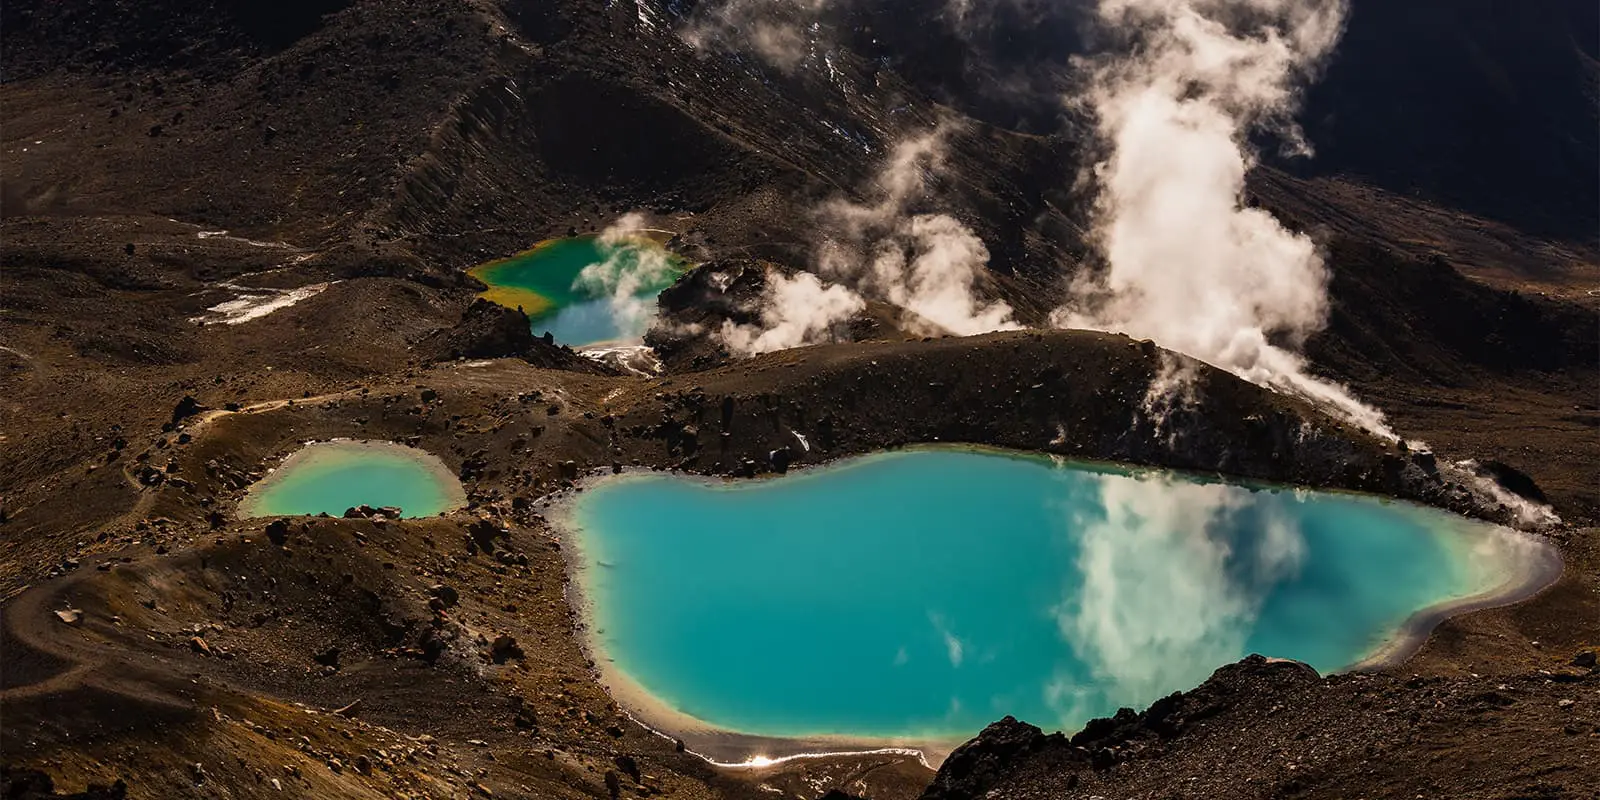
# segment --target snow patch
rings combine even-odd
[[[222,288],[242,292],[239,296],[207,308],[207,314],[191,318],[190,322],[201,324],[218,323],[230,325],[237,325],[264,317],[274,312],[291,306],[323,292],[337,281],[312,284],[287,290],[244,287],[233,284],[223,284]]]

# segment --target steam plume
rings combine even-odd
[[[984,302],[975,295],[973,286],[988,262],[989,251],[975,234],[955,218],[944,214],[911,213],[912,204],[927,190],[928,177],[944,168],[948,127],[942,126],[902,141],[895,147],[875,181],[876,200],[862,204],[839,197],[823,205],[817,214],[824,228],[832,232],[819,248],[818,272],[855,288],[861,293],[905,309],[934,328],[918,332],[966,335],[1020,327],[1011,318],[1012,310],[1005,302]]]
[[[841,324],[865,308],[867,299],[888,303],[910,312],[906,323],[917,333],[967,335],[1021,327],[1012,320],[1012,309],[1005,302],[985,302],[975,294],[974,285],[986,266],[989,252],[977,235],[950,215],[911,213],[912,204],[927,190],[927,177],[943,166],[947,128],[940,127],[897,144],[873,184],[875,199],[864,203],[835,197],[816,210],[819,224],[824,231],[814,270],[834,284],[826,287],[815,275],[799,274],[788,277],[771,272],[763,299],[760,326],[725,323],[720,335],[731,353],[745,355],[834,340]]]
[[[1322,257],[1309,237],[1289,232],[1267,212],[1244,204],[1245,175],[1256,161],[1248,136],[1262,128],[1276,132],[1295,149],[1306,149],[1290,118],[1297,107],[1299,84],[1313,74],[1339,41],[1346,9],[1344,0],[1099,0],[1098,18],[1110,30],[1135,32],[1126,53],[1090,63],[1092,82],[1082,101],[1093,116],[1107,155],[1094,168],[1096,243],[1105,260],[1105,271],[1073,283],[1069,301],[1052,316],[1055,325],[1126,332],[1209,362],[1255,382],[1301,396],[1372,432],[1394,439],[1380,415],[1341,387],[1310,375],[1297,348],[1326,322],[1326,273]]]
[[[838,328],[866,306],[859,295],[842,286],[824,285],[818,277],[809,273],[797,273],[790,277],[771,270],[768,274],[760,312],[761,324],[737,324],[725,320],[718,335],[730,352],[741,357],[837,340]]]
[[[648,287],[666,285],[677,272],[669,254],[664,248],[637,246],[647,225],[643,214],[631,213],[619,218],[598,235],[599,250],[606,255],[603,261],[587,265],[575,279],[573,287],[607,299],[608,310],[622,339],[638,339],[647,330],[655,316],[655,300],[642,291]]]

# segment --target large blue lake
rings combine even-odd
[[[579,535],[578,577],[593,647],[606,662],[614,690],[623,682],[643,697],[623,698],[648,720],[688,717],[718,730],[777,737],[835,736],[930,741],[965,739],[1005,713],[1060,730],[1198,684],[1217,667],[1253,652],[1305,661],[1325,672],[1351,666],[1388,645],[1418,610],[1521,583],[1546,554],[1524,536],[1436,511],[1367,497],[1205,483],[1159,471],[1139,473],[967,450],[929,449],[871,456],[775,479],[725,483],[667,475],[626,475],[602,481],[573,499],[565,523]]]

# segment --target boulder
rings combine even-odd
[[[191,395],[185,395],[174,407],[171,417],[171,424],[176,425],[179,421],[198,414],[208,408],[203,406]]]
[[[429,593],[431,597],[439,601],[446,608],[455,606],[459,601],[459,593],[452,587],[442,584],[436,584],[429,589]]]
[[[510,659],[521,659],[524,655],[515,638],[508,635],[500,635],[495,638],[490,649],[491,660],[497,664],[501,664]]]
[[[320,665],[337,669],[340,666],[339,661],[341,651],[339,647],[335,646],[331,646],[317,653],[312,656],[313,660]]]
[[[641,772],[639,767],[635,758],[630,755],[624,754],[618,754],[613,760],[618,770],[627,775],[636,782],[641,781]]]
[[[289,531],[289,522],[285,519],[278,519],[269,523],[264,530],[265,534],[274,545],[280,546],[285,545]]]

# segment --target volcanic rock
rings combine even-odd
[[[500,664],[514,658],[519,660],[524,655],[515,638],[508,635],[500,635],[494,639],[490,649],[491,660],[496,664]]]
[[[440,602],[446,608],[455,606],[459,600],[459,593],[453,588],[444,584],[436,584],[429,588],[429,594]]]
[[[176,405],[172,412],[170,422],[175,425],[182,420],[200,413],[207,409],[203,406],[191,395],[185,395]]]
[[[579,355],[567,347],[555,345],[551,340],[534,336],[527,316],[522,310],[507,308],[480,298],[475,300],[468,306],[456,326],[432,333],[419,347],[435,361],[449,361],[461,359],[520,358],[536,366],[600,374],[612,374],[610,370],[598,362]]]

